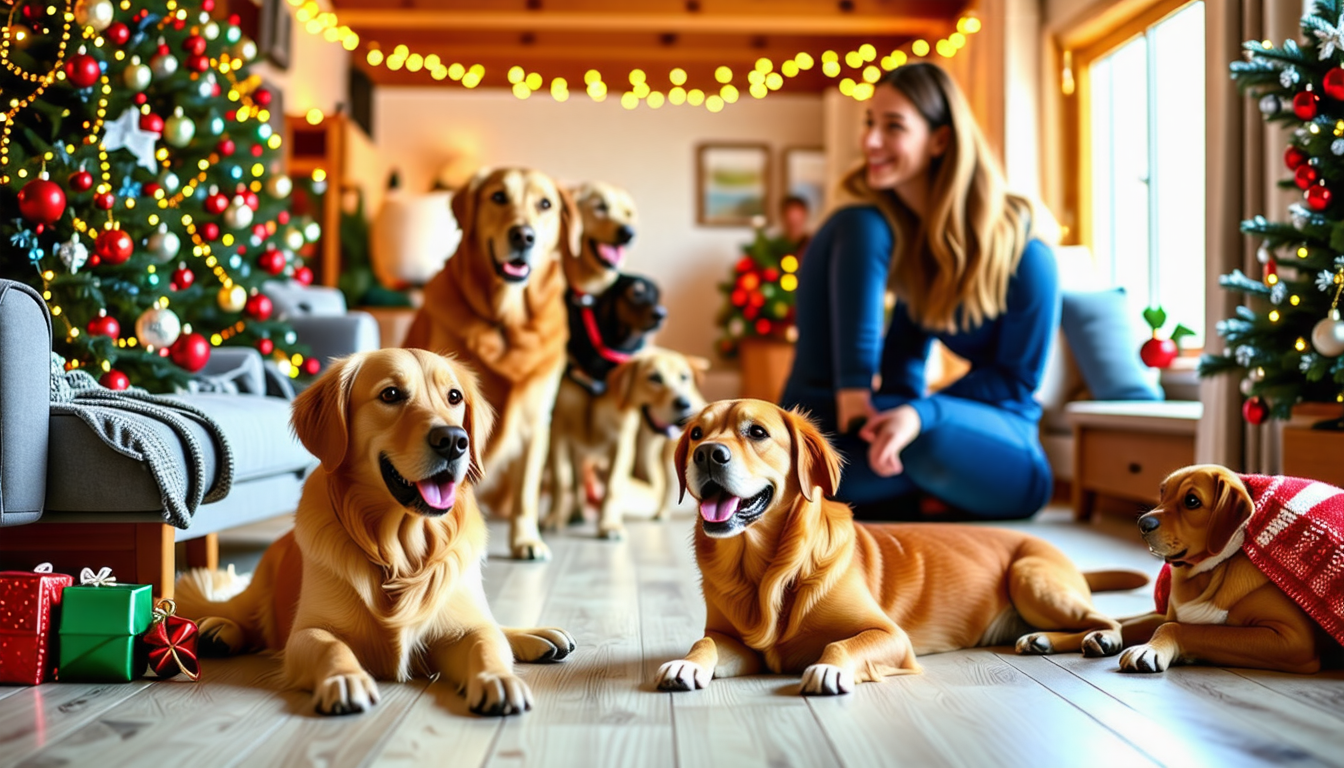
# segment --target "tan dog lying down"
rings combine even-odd
[[[618,540],[624,536],[623,515],[663,517],[672,502],[667,474],[676,427],[706,404],[697,386],[709,361],[650,346],[612,370],[605,394],[595,398],[579,387],[561,389],[553,421],[551,462],[555,502],[545,524],[552,530],[572,520],[581,520],[585,488],[575,479],[586,462],[593,462],[606,476],[606,487],[599,518],[599,537]]]
[[[512,669],[512,661],[550,661],[565,658],[574,648],[574,641],[560,629],[501,630],[491,615],[482,587],[481,563],[485,555],[486,529],[472,493],[493,416],[469,370],[423,350],[392,349],[352,356],[339,361],[294,402],[292,425],[301,441],[322,463],[305,483],[292,532],[267,549],[248,588],[226,602],[205,602],[202,587],[210,582],[210,572],[197,571],[179,580],[177,604],[181,614],[199,619],[204,650],[283,649],[285,679],[292,686],[313,691],[316,710],[324,714],[359,713],[378,703],[376,679],[401,680],[439,672],[463,689],[472,712],[493,715],[515,714],[532,707],[531,691]]]
[[[755,399],[715,402],[690,421],[676,449],[676,467],[682,484],[700,503],[701,517],[695,533],[695,550],[707,606],[706,631],[684,659],[668,662],[658,672],[658,686],[665,691],[706,687],[711,678],[770,672],[802,674],[802,694],[832,695],[851,692],[853,684],[920,670],[916,655],[1015,641],[1019,653],[1083,652],[1096,657],[1120,651],[1120,625],[1092,606],[1089,589],[1137,588],[1148,580],[1140,574],[1124,572],[1082,574],[1058,549],[1035,537],[1008,530],[940,524],[856,525],[848,506],[831,500],[840,479],[840,458],[807,418]]]

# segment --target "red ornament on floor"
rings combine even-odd
[[[1303,121],[1308,121],[1313,119],[1317,116],[1319,98],[1314,92],[1304,91],[1296,94],[1293,99],[1293,109],[1296,116]]]
[[[103,386],[109,389],[119,391],[126,390],[130,385],[129,378],[122,372],[114,369],[106,372],[99,378],[99,383]]]
[[[1308,155],[1300,149],[1291,145],[1286,148],[1284,155],[1284,160],[1285,164],[1289,170],[1297,170],[1297,168],[1308,160]]]
[[[169,352],[171,360],[180,367],[190,372],[194,373],[202,369],[208,361],[210,356],[210,346],[205,337],[198,333],[182,334],[170,348]]]
[[[91,319],[85,328],[90,335],[101,336],[105,336],[115,340],[119,337],[120,331],[120,327],[118,321],[114,318],[110,316],[102,316]]]
[[[1259,396],[1254,396],[1249,398],[1244,402],[1242,410],[1243,416],[1247,422],[1253,425],[1260,425],[1266,420],[1269,414],[1269,408],[1267,403]]]
[[[1324,76],[1322,85],[1322,89],[1327,96],[1335,100],[1344,100],[1344,70],[1339,67],[1333,67]]]
[[[1326,209],[1330,204],[1332,197],[1330,190],[1326,186],[1318,184],[1309,188],[1305,194],[1306,201],[1309,207],[1316,211],[1321,211]]]
[[[1294,183],[1301,189],[1306,190],[1318,181],[1318,175],[1315,169],[1311,165],[1303,164],[1298,166],[1294,174]]]
[[[102,261],[111,265],[123,264],[131,258],[134,248],[133,239],[125,232],[118,229],[105,230],[99,234],[95,242],[95,251]]]
[[[150,667],[157,677],[165,679],[184,674],[192,681],[200,679],[200,669],[197,651],[198,628],[195,622],[175,615],[175,603],[171,600],[161,600],[154,611],[154,622],[142,637],[149,649],[148,653]]]

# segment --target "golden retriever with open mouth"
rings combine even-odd
[[[305,483],[293,531],[268,548],[248,588],[226,602],[208,602],[204,594],[209,572],[196,571],[179,580],[177,604],[181,614],[199,618],[203,649],[233,653],[259,648],[283,651],[285,678],[291,686],[313,691],[316,710],[324,715],[363,712],[379,702],[376,679],[405,680],[416,674],[440,673],[463,689],[472,712],[508,716],[531,708],[532,693],[511,667],[514,661],[556,661],[568,656],[576,644],[560,629],[502,630],[493,619],[483,592],[481,566],[486,550],[486,529],[471,488],[481,474],[481,447],[487,440],[493,416],[470,371],[425,350],[389,349],[340,359],[294,402],[292,424],[299,439],[322,463]]]
[[[626,248],[634,239],[637,229],[637,214],[633,199],[624,189],[605,182],[596,181],[585,183],[572,193],[580,216],[581,226],[580,248],[563,261],[566,281],[573,290],[590,296],[600,294],[615,281],[624,262]]]
[[[549,424],[566,358],[567,317],[561,261],[577,252],[577,213],[570,197],[549,177],[535,170],[508,168],[479,173],[451,198],[452,211],[464,235],[457,251],[425,288],[424,303],[407,335],[404,346],[451,354],[477,371],[484,394],[501,421],[484,453],[485,481],[480,489],[481,501],[493,514],[511,517],[510,550],[515,559],[544,560],[551,556],[538,530],[541,481],[549,445]]]
[[[711,678],[771,672],[801,673],[803,695],[836,695],[850,692],[855,683],[919,671],[916,655],[1015,641],[1018,653],[1082,652],[1092,657],[1120,651],[1120,625],[1092,607],[1090,589],[1137,588],[1148,581],[1142,574],[1123,572],[1083,574],[1055,547],[1035,537],[1009,530],[942,524],[856,524],[847,505],[831,500],[840,480],[840,458],[806,417],[756,399],[713,402],[689,422],[677,446],[675,461],[681,487],[699,501],[701,517],[695,533],[695,550],[707,606],[706,631],[685,658],[665,663],[658,672],[658,688],[676,692],[706,687]]]

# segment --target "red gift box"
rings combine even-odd
[[[63,589],[73,583],[72,576],[52,573],[48,565],[45,571],[0,571],[0,684],[36,685],[53,678],[57,656],[52,646]]]

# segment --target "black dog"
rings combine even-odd
[[[569,361],[565,374],[595,397],[605,392],[607,376],[613,368],[644,347],[649,334],[659,329],[666,318],[667,309],[659,303],[660,291],[656,284],[644,277],[622,274],[607,290],[597,295],[583,294],[570,290],[568,303],[569,339],[567,348]]]

